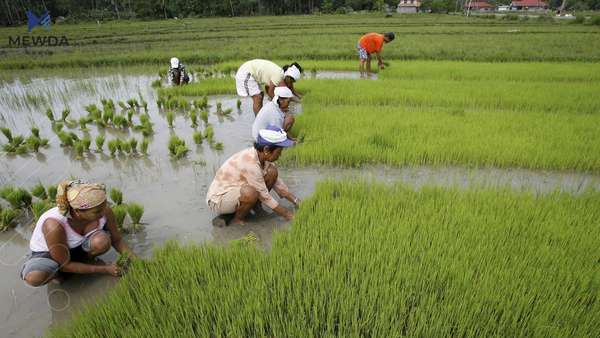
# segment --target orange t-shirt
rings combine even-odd
[[[369,33],[362,36],[359,41],[359,45],[364,49],[365,49],[367,53],[371,53],[380,52],[383,46],[384,40],[384,35],[376,33]]]

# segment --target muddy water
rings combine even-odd
[[[156,108],[156,93],[149,87],[155,76],[115,76],[72,79],[51,78],[1,84],[0,89],[0,125],[10,127],[15,133],[28,134],[33,123],[40,128],[42,136],[50,139],[50,146],[39,154],[22,156],[0,155],[0,186],[8,184],[29,187],[40,181],[46,184],[53,184],[70,176],[104,182],[123,191],[125,202],[134,201],[145,205],[143,222],[147,223],[143,231],[126,236],[130,245],[139,255],[149,256],[153,248],[171,239],[186,243],[201,243],[207,241],[222,243],[242,237],[251,231],[255,233],[265,248],[269,249],[272,231],[288,226],[273,214],[251,219],[245,227],[213,228],[210,223],[212,216],[204,203],[205,194],[215,172],[226,158],[251,144],[250,130],[254,118],[250,99],[242,100],[241,111],[236,108],[237,98],[232,96],[210,97],[211,112],[209,120],[215,129],[215,139],[224,143],[224,151],[214,151],[206,144],[196,146],[192,141],[193,129],[189,120],[178,113],[173,130],[169,128],[163,112]],[[49,325],[65,319],[84,302],[94,300],[117,282],[113,277],[79,276],[68,279],[60,285],[51,285],[39,288],[27,288],[18,277],[18,270],[27,251],[31,220],[23,220],[18,228],[0,235],[0,331],[2,336],[23,337],[42,335]],[[318,180],[330,177],[344,180],[360,178],[389,182],[402,181],[418,189],[424,185],[468,187],[472,185],[509,186],[515,189],[529,189],[542,193],[556,189],[577,193],[588,188],[600,190],[600,177],[583,174],[512,170],[420,167],[396,169],[381,167],[369,167],[360,169],[304,168],[281,168],[281,177],[301,199],[310,197]],[[141,96],[147,101],[155,132],[149,148],[149,156],[119,156],[112,158],[106,153],[91,152],[79,160],[60,146],[45,115],[46,108],[51,106],[57,116],[68,105],[73,119],[85,114],[83,107],[104,98],[124,101]],[[185,139],[191,151],[187,159],[176,161],[169,159],[166,145],[169,137],[174,133]],[[141,139],[140,133],[111,131],[106,129],[107,140],[116,137]],[[221,102],[224,109],[233,108],[231,116],[221,117],[214,114],[216,102]],[[100,132],[91,125],[89,135],[94,137]],[[290,107],[295,114],[302,111],[298,104]],[[116,254],[110,252],[103,259],[112,260]],[[81,131],[72,129],[80,135]]]

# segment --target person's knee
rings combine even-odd
[[[257,190],[253,187],[249,185],[244,185],[241,187],[240,194],[240,202],[249,203],[253,203],[257,201],[259,195]]]
[[[277,168],[273,165],[271,165],[267,170],[267,171],[264,177],[265,182],[270,186],[274,185],[278,177],[278,172]]]
[[[47,283],[51,276],[50,273],[42,271],[31,271],[24,276],[24,280],[29,286],[36,287],[44,285]]]
[[[94,234],[90,241],[90,254],[95,256],[100,255],[108,251],[111,246],[111,242],[110,238],[106,233],[102,232],[97,232],[99,233]]]

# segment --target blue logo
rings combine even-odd
[[[28,31],[31,32],[34,27],[39,26],[43,27],[45,30],[49,31],[50,29],[51,19],[48,11],[47,10],[39,17],[37,17],[32,11],[28,11],[26,12],[28,19]]]

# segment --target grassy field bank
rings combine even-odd
[[[52,331],[52,336],[125,336],[142,333],[146,336],[264,336],[286,337],[309,336],[495,336],[594,336],[598,329],[600,278],[596,248],[600,245],[600,193],[588,192],[577,197],[559,193],[538,196],[506,190],[476,189],[465,191],[430,188],[414,191],[401,185],[386,187],[378,184],[325,182],[320,184],[315,195],[304,203],[290,231],[278,233],[268,254],[256,248],[251,237],[224,247],[183,247],[173,244],[157,251],[153,260],[138,263],[107,298],[85,311],[69,325]]]
[[[50,33],[35,30],[32,36],[66,36],[70,46],[21,48],[10,45],[10,37],[29,35],[25,26],[0,29],[0,68],[6,70],[37,68],[92,67],[149,64],[166,64],[169,58],[176,55],[187,64],[209,64],[223,61],[254,58],[335,60],[356,58],[355,45],[361,34],[373,31],[395,31],[398,38],[385,48],[385,55],[391,59],[465,60],[478,61],[600,61],[600,30],[599,26],[577,25],[545,20],[514,21],[467,18],[461,16],[435,15],[397,16],[387,18],[373,14],[296,16],[270,17],[226,18],[90,23],[71,25],[53,25]]]

